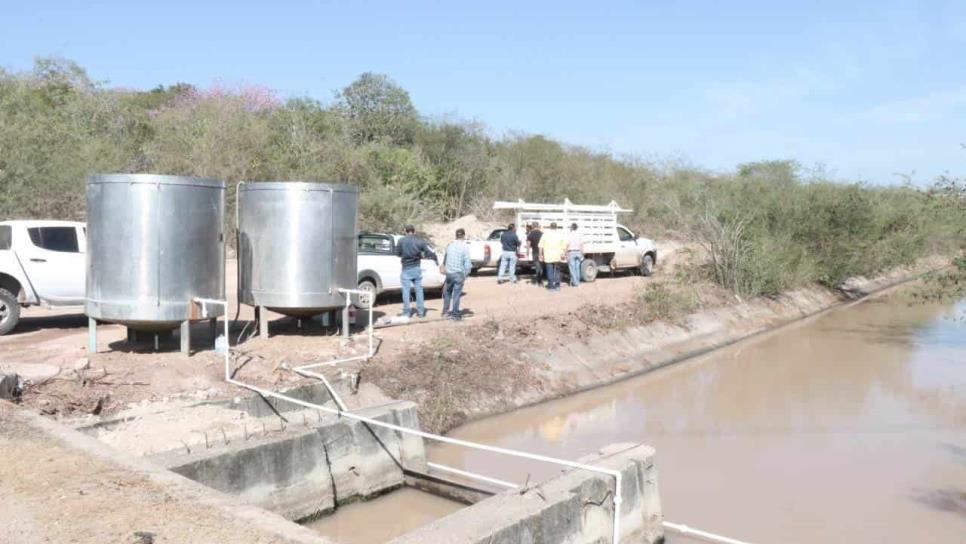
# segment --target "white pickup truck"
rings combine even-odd
[[[0,221],[0,335],[10,332],[19,322],[21,306],[44,305],[49,307],[82,306],[85,298],[86,256],[86,228],[84,223],[48,220]]]
[[[563,204],[550,204],[528,203],[521,200],[514,202],[494,202],[493,209],[516,210],[515,225],[539,224],[545,234],[551,224],[556,223],[559,235],[567,236],[573,223],[578,225],[577,231],[582,237],[584,249],[584,259],[581,265],[581,280],[587,282],[593,282],[600,271],[636,270],[645,276],[650,276],[657,261],[657,250],[653,241],[639,236],[626,227],[617,223],[617,214],[633,211],[621,208],[615,201],[605,205],[577,205],[566,199]],[[519,234],[524,243],[520,251],[523,255],[530,255],[530,249],[524,234]],[[518,227],[518,233],[523,232],[525,227]]]
[[[502,253],[502,244],[500,238],[507,228],[499,228],[493,230],[485,240],[476,239],[468,240],[467,245],[469,249],[473,274],[483,268],[498,267],[500,257]],[[518,268],[523,267],[530,262],[530,254],[526,252],[525,241],[525,232],[518,227],[517,232],[518,236],[523,243],[518,250],[517,254],[518,260]]]

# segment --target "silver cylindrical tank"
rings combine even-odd
[[[141,174],[107,174],[90,176],[87,182],[87,315],[99,321],[119,323],[137,330],[163,330],[172,328],[189,319],[193,298],[225,299],[225,221],[225,183],[217,180],[187,177]],[[218,307],[210,305],[208,317],[218,317],[224,312]]]
[[[282,182],[254,182],[240,184],[238,190],[238,223],[239,227],[238,280],[240,301],[251,306],[263,306],[282,314],[298,317],[315,315],[345,305],[345,296],[338,289],[355,289],[357,285],[357,228],[358,190],[355,186],[333,183]]]

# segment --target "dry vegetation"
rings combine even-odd
[[[374,382],[391,397],[412,400],[418,404],[421,427],[432,432],[444,432],[463,423],[474,409],[489,402],[498,403],[498,399],[511,396],[534,385],[536,378],[531,366],[521,363],[516,359],[521,340],[526,340],[528,329],[489,319],[477,327],[452,329],[452,334],[444,334],[425,342],[411,346],[392,358],[382,358],[366,367],[362,379]]]

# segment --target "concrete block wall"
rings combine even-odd
[[[391,544],[514,544],[521,543],[544,544],[599,544],[612,542],[614,478],[582,470],[570,470],[562,475],[525,491],[512,490],[494,496],[394,540]],[[622,471],[621,542],[656,543],[663,540],[662,515],[652,448],[644,445],[615,444],[584,460],[587,464]]]
[[[426,471],[425,451],[422,439],[382,428],[371,427],[357,421],[332,416],[324,419],[312,429],[298,428],[270,438],[231,444],[207,450],[188,453],[182,450],[168,452],[151,458],[166,468],[212,488],[236,496],[245,503],[270,510],[288,519],[297,520],[320,515],[339,505],[387,492],[404,484],[404,470]],[[407,427],[418,428],[416,408],[412,402],[397,402],[357,411],[361,415]]]

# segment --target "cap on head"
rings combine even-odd
[[[571,226],[571,230],[576,230],[578,229],[578,225],[576,223],[572,223]]]
[[[557,227],[557,226],[556,222],[551,222],[550,227],[552,229],[556,229]]]
[[[539,223],[535,221],[532,224],[532,228],[539,228]]]
[[[507,228],[510,230],[513,230],[515,227],[516,226],[512,223],[510,223]]]
[[[405,233],[409,234],[411,233],[415,233],[415,226],[411,224],[407,224],[404,228]]]
[[[457,239],[463,239],[465,236],[465,231],[463,228],[459,228],[455,231],[455,235]]]

